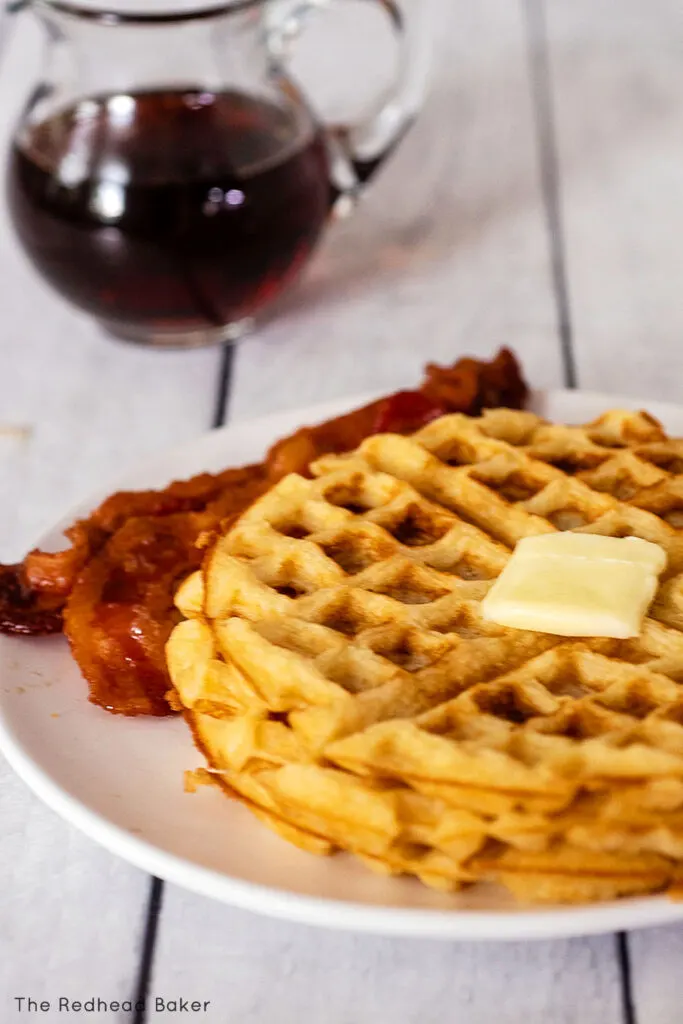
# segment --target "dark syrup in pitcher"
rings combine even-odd
[[[325,143],[314,128],[302,131],[295,114],[237,92],[207,93],[180,91],[92,97],[42,123],[29,127],[11,152],[8,182],[9,208],[21,241],[38,270],[64,297],[111,325],[138,325],[170,331],[197,330],[223,325],[249,316],[276,297],[308,257],[325,223],[332,199]]]

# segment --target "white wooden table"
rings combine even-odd
[[[411,385],[427,358],[449,362],[464,351],[487,356],[503,342],[516,348],[534,385],[569,385],[681,401],[683,394],[683,4],[673,0],[442,0],[438,62],[432,94],[420,123],[376,184],[360,216],[334,230],[280,317],[227,359],[222,352],[152,353],[106,341],[89,320],[66,307],[37,281],[0,220],[0,425],[29,427],[28,439],[0,434],[0,559],[16,558],[64,508],[139,458],[214,426],[223,415],[232,421],[357,391]],[[58,998],[122,1000],[149,993],[147,1022],[194,1020],[216,1024],[490,1024],[617,1024],[679,1024],[683,1019],[683,927],[583,940],[485,946],[355,937],[260,919],[156,882],[92,844],[41,805],[7,767],[0,768],[0,1021],[141,1021],[140,1013],[59,1013]],[[27,23],[15,38],[0,75],[1,144],[37,67],[36,35]],[[207,1013],[170,1014],[155,1009],[155,998],[210,1001]],[[46,1013],[30,1014],[19,996],[52,1003]]]

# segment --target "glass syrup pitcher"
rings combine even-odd
[[[58,0],[32,0],[26,5],[43,21],[48,39],[43,81],[37,85],[16,130],[9,159],[8,206],[17,236],[36,269],[62,296],[97,319],[109,333],[141,344],[185,347],[236,340],[250,328],[254,318],[290,284],[310,257],[335,207],[352,205],[370,176],[411,124],[422,96],[429,59],[424,0],[413,0],[413,18],[389,0],[365,0],[380,7],[399,47],[398,72],[392,91],[364,123],[332,130],[318,121],[306,96],[288,71],[288,53],[321,0],[233,0],[207,6],[143,11],[139,0],[116,10]]]

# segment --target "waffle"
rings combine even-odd
[[[452,890],[484,880],[498,880],[523,902],[581,902],[679,888],[683,874],[683,500],[683,441],[669,439],[648,414],[614,410],[582,428],[553,425],[528,412],[497,409],[475,419],[453,414],[435,421],[410,438],[388,434],[370,437],[353,453],[322,457],[312,467],[313,480],[289,475],[253,505],[209,550],[202,570],[182,584],[175,601],[185,617],[170,638],[166,654],[178,701],[210,766],[196,778],[210,778],[242,798],[263,821],[286,838],[315,853],[349,850],[378,872],[414,874],[431,886]],[[572,639],[498,627],[483,620],[479,606],[518,541],[525,536],[566,529],[654,541],[667,552],[667,569],[638,639]]]

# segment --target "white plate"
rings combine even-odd
[[[13,766],[34,791],[58,813],[107,848],[149,872],[191,890],[244,908],[312,924],[378,933],[452,939],[530,939],[596,933],[658,924],[683,919],[683,905],[660,897],[632,899],[593,906],[519,909],[498,886],[478,886],[457,895],[436,893],[414,880],[379,877],[345,854],[323,859],[296,850],[258,823],[245,808],[209,787],[189,796],[182,791],[183,772],[201,761],[182,721],[169,719],[127,719],[110,715],[88,703],[86,687],[62,638],[28,640],[1,636],[0,641],[0,746]],[[118,481],[117,487],[144,488],[195,473],[248,462],[260,456],[272,441],[304,423],[314,423],[362,403],[368,396],[356,398],[231,426],[211,433],[161,457]],[[561,391],[536,394],[533,407],[551,419],[582,423],[611,407],[649,408],[674,434],[683,435],[683,408],[589,393]],[[97,496],[70,514],[38,543],[43,547],[59,547],[62,528],[102,498]]]

